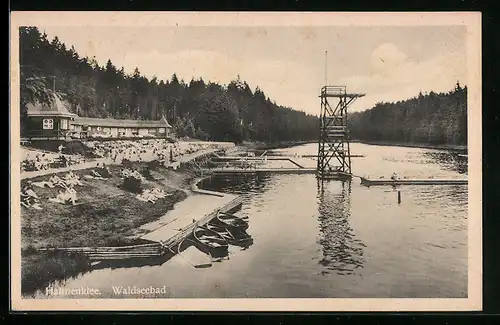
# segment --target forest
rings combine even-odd
[[[179,80],[174,70],[169,78],[159,79],[142,76],[138,66],[131,75],[125,73],[123,67],[117,68],[109,59],[103,67],[94,58],[80,57],[73,46],[68,46],[55,37],[51,40],[36,27],[21,27],[20,34],[21,133],[23,132],[26,118],[26,104],[35,101],[50,103],[55,92],[69,102],[71,111],[83,117],[94,117],[124,119],[159,119],[163,114],[173,126],[176,135],[216,141],[259,141],[271,143],[286,141],[317,140],[319,120],[316,116],[276,104],[257,86],[254,90],[238,76],[226,86],[198,78],[189,81]],[[413,98],[393,103],[378,103],[372,108],[362,112],[350,113],[348,120],[351,138],[363,141],[377,141],[405,143],[448,144],[462,145],[467,143],[467,86],[463,87],[457,82],[456,87],[447,93],[421,93]]]
[[[351,113],[348,118],[348,122],[351,138],[363,141],[378,141],[398,143],[419,143],[441,145],[467,145],[467,86],[462,87],[458,81],[455,88],[446,93],[436,93],[431,91],[427,94],[420,93],[414,98],[393,103],[378,103],[372,108],[366,111]]]
[[[270,142],[306,140],[317,139],[319,119],[315,116],[276,104],[257,86],[254,90],[238,76],[226,86],[206,81],[201,78],[188,81],[179,80],[173,70],[172,76],[161,79],[154,77],[149,79],[140,73],[138,66],[131,75],[126,74],[123,67],[117,68],[109,59],[103,67],[94,58],[80,57],[74,47],[62,43],[57,36],[50,40],[36,27],[21,27],[20,34],[21,133],[24,131],[27,112],[26,104],[32,102],[50,103],[55,93],[66,100],[70,105],[70,111],[84,117],[156,120],[165,116],[172,125],[177,136],[187,136],[207,140],[240,142],[244,140]]]

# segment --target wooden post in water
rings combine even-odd
[[[401,194],[400,190],[397,191],[398,195],[398,204],[401,204]]]

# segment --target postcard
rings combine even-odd
[[[11,308],[16,311],[332,311],[477,311],[482,309],[481,14],[474,12],[377,13],[352,12],[13,12],[11,16],[10,150],[11,200],[10,232]]]

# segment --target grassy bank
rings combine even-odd
[[[422,148],[431,149],[446,150],[467,151],[467,145],[442,144],[437,144],[415,143],[399,142],[377,141],[354,140],[350,140],[351,143],[362,143],[371,145],[388,146],[410,147],[415,148]]]
[[[109,166],[112,177],[106,180],[89,180],[83,177],[91,172],[87,170],[73,171],[79,177],[84,186],[75,186],[78,200],[76,205],[65,205],[49,202],[48,199],[56,196],[59,189],[33,187],[40,198],[42,210],[22,208],[21,217],[22,276],[23,292],[28,293],[45,286],[52,280],[78,274],[88,269],[88,262],[82,257],[40,253],[35,249],[45,247],[108,246],[128,245],[141,242],[137,228],[142,225],[156,220],[173,208],[174,204],[184,199],[187,195],[184,189],[188,189],[193,176],[186,172],[178,173],[152,163],[134,163],[130,166],[142,172],[149,165],[149,173],[145,172],[146,180],[142,182],[142,188],[146,189],[155,187],[162,188],[167,195],[154,203],[139,201],[134,194],[122,189],[122,180],[120,176],[121,166]],[[32,182],[48,180],[52,174],[31,179]],[[22,186],[27,181],[23,179]]]

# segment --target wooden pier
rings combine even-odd
[[[288,174],[316,174],[316,168],[250,168],[246,169],[240,168],[233,168],[229,167],[227,168],[219,168],[201,169],[202,175],[243,175],[247,174],[247,175],[267,173]]]
[[[43,251],[60,252],[81,254],[86,256],[92,261],[139,259],[153,258],[169,254],[171,249],[177,245],[184,239],[191,235],[193,230],[200,225],[204,225],[216,217],[219,211],[229,213],[233,213],[242,207],[242,197],[223,193],[203,190],[199,190],[196,185],[192,185],[194,194],[177,204],[176,209],[169,211],[165,217],[170,220],[164,223],[158,222],[143,225],[141,229],[149,232],[140,238],[150,243],[142,244],[125,246],[103,247],[79,247],[57,248],[42,248],[38,251]],[[213,198],[206,199],[210,194]]]
[[[78,253],[86,256],[91,260],[120,260],[134,258],[148,258],[161,256],[165,253],[164,249],[160,243],[150,243],[148,244],[133,245],[125,246],[103,247],[80,247],[58,248],[50,248],[38,249],[41,251],[48,251],[57,252],[55,251],[70,253]]]
[[[361,158],[365,157],[365,155],[357,154],[353,154],[349,155],[345,154],[344,156],[346,157],[355,158]],[[318,155],[313,155],[307,154],[309,155],[305,155],[297,156],[300,158],[318,158]]]
[[[159,243],[167,249],[171,249],[180,243],[180,241],[190,236],[193,231],[197,226],[204,225],[216,217],[219,211],[229,213],[233,213],[242,207],[242,197],[233,195],[225,195],[222,197],[218,197],[222,200],[227,202],[222,206],[217,206],[204,215],[197,215],[198,219],[193,219],[191,214],[180,214],[178,218],[172,222],[154,231],[147,234],[140,238]],[[217,200],[211,200],[217,202]]]
[[[411,185],[468,185],[468,179],[399,179],[395,180],[389,179],[368,179],[360,176],[361,184],[368,187],[373,186],[388,186]]]

